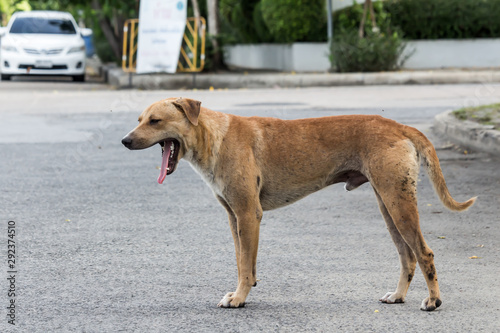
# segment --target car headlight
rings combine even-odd
[[[8,45],[3,45],[2,44],[1,49],[7,52],[18,52],[18,49],[17,51],[16,47]]]
[[[70,48],[68,52],[67,51],[68,55],[70,53],[80,52],[84,52],[85,50],[85,46],[83,45],[79,46],[77,46]]]

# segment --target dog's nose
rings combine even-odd
[[[125,137],[121,140],[123,141],[121,141],[124,146],[130,149],[132,144],[132,139],[128,136]]]

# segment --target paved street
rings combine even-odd
[[[0,332],[41,332],[357,332],[500,332],[500,228],[500,159],[455,147],[431,133],[433,117],[441,112],[463,106],[500,102],[499,84],[377,86],[263,90],[167,91],[112,90],[98,83],[0,81],[0,248],[0,308]],[[434,253],[444,305],[431,314],[418,310],[428,291],[418,268],[404,304],[388,305],[377,302],[386,292],[394,290],[400,273],[397,253],[377,207],[375,197],[369,183],[348,194],[340,184],[314,194],[293,205],[265,213],[261,227],[258,266],[259,285],[251,291],[244,309],[220,309],[215,306],[225,293],[235,289],[237,274],[233,244],[225,212],[209,189],[185,161],[180,163],[176,172],[161,185],[156,184],[161,158],[160,147],[130,152],[119,143],[122,137],[136,125],[139,113],[152,102],[171,96],[193,97],[212,109],[240,115],[270,116],[288,119],[347,114],[378,114],[418,128],[431,138],[437,148],[450,192],[460,202],[478,194],[478,202],[466,213],[451,213],[442,206],[422,169],[418,189],[422,231]],[[15,329],[8,321],[7,224],[14,220],[16,233]]]

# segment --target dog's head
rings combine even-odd
[[[161,184],[166,176],[174,172],[178,162],[186,152],[187,146],[186,138],[188,138],[194,126],[198,126],[198,120],[201,102],[190,99],[182,98],[170,98],[155,103],[148,107],[139,117],[139,125],[125,136],[122,140],[122,144],[132,150],[144,149],[152,146],[156,144],[160,144],[162,151],[162,164],[160,174],[158,181]]]

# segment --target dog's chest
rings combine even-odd
[[[218,184],[216,183],[214,175],[212,171],[201,168],[196,164],[190,162],[191,167],[198,173],[201,177],[209,186],[216,195],[223,197],[222,190]]]

